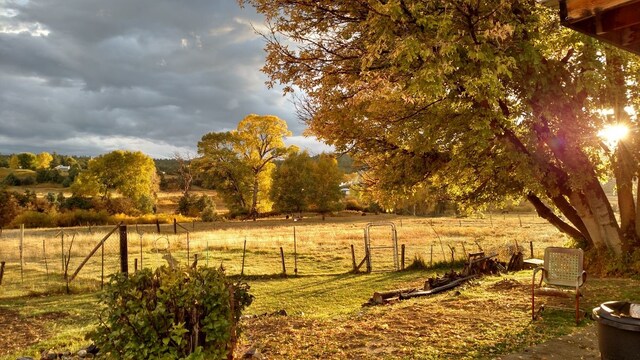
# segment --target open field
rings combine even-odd
[[[35,176],[36,172],[32,170],[22,169],[11,169],[3,167],[0,167],[0,179],[2,179],[8,175],[12,173],[16,176],[20,178],[23,178],[27,176]]]
[[[376,291],[421,285],[427,277],[450,268],[441,262],[450,260],[453,247],[455,260],[461,259],[463,251],[476,251],[480,246],[487,252],[497,252],[504,261],[517,242],[528,253],[529,240],[533,242],[535,255],[540,256],[545,246],[565,244],[566,239],[553,228],[533,215],[496,215],[466,219],[400,217],[391,215],[349,216],[343,214],[323,222],[317,217],[305,218],[301,222],[273,219],[250,222],[195,223],[178,225],[178,234],[173,234],[173,225],[161,225],[161,233],[153,226],[128,226],[129,268],[133,270],[135,259],[145,268],[164,265],[169,254],[182,263],[191,262],[197,253],[200,266],[224,266],[230,276],[238,276],[242,271],[256,298],[246,313],[254,316],[284,309],[289,316],[258,316],[242,320],[245,331],[239,350],[255,347],[270,359],[315,358],[378,358],[471,359],[491,358],[575,330],[572,311],[547,309],[542,321],[530,324],[528,294],[531,270],[500,277],[485,277],[452,292],[375,308],[360,307]],[[21,281],[19,250],[19,230],[5,230],[0,239],[0,260],[7,261],[6,275],[0,288],[0,324],[7,324],[0,334],[0,359],[13,359],[20,355],[35,355],[40,348],[76,350],[89,344],[83,335],[96,324],[96,293],[99,289],[102,270],[102,253],[99,249],[70,284],[71,295],[65,295],[62,253],[70,254],[69,273],[73,273],[86,255],[110,229],[110,227],[65,229],[65,247],[59,229],[25,230],[22,275]],[[417,257],[441,267],[429,270],[394,272],[390,252],[379,251],[372,254],[374,272],[370,274],[348,274],[352,266],[350,244],[354,245],[358,263],[363,257],[363,230],[368,222],[394,222],[397,229],[399,244],[405,244],[407,266]],[[605,300],[640,299],[639,282],[631,280],[605,280],[589,279],[584,308],[588,309]],[[104,274],[114,273],[119,267],[117,233],[105,240]],[[386,245],[390,240],[389,227],[379,227],[371,232],[372,243]],[[288,277],[281,277],[280,246],[284,250]],[[243,271],[242,264],[245,239],[247,245]],[[291,276],[297,264],[298,276]]]

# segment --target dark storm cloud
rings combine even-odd
[[[295,118],[292,104],[276,90],[268,90],[264,84],[266,78],[259,70],[264,61],[263,44],[250,25],[261,26],[263,19],[250,8],[240,9],[235,0],[180,1],[142,0],[0,0],[0,153],[50,151],[79,154],[97,154],[118,148],[142,150],[154,156],[170,156],[176,151],[193,151],[198,140],[207,132],[232,130],[242,118],[250,113],[277,115],[286,120],[296,136],[290,141],[308,147],[309,140],[299,138],[304,126]]]

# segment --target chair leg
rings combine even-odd
[[[534,291],[535,285],[535,271],[532,279],[531,296],[531,311],[532,321],[535,321],[535,289]]]
[[[576,292],[576,295],[575,309],[576,321],[576,325],[579,325],[580,317],[580,312],[579,308],[580,300],[580,293],[578,289]]]

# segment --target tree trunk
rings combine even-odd
[[[597,186],[601,191],[593,188],[597,185],[592,183],[586,186],[588,191],[575,197],[573,204],[579,212],[583,210],[581,215],[597,248],[605,248],[613,252],[618,256],[622,255],[622,242],[618,225],[611,207],[602,190],[598,182]],[[586,209],[581,208],[586,207]]]
[[[622,255],[622,241],[619,227],[611,206],[599,181],[592,165],[587,157],[581,149],[570,146],[565,134],[553,134],[548,126],[548,121],[545,116],[540,115],[541,122],[535,125],[534,129],[540,141],[546,144],[555,157],[559,161],[568,169],[565,173],[574,174],[581,177],[581,189],[573,190],[570,196],[570,202],[582,219],[596,248],[605,248],[613,252],[618,256]]]
[[[539,216],[543,218],[549,222],[554,226],[560,231],[567,234],[573,238],[580,241],[586,241],[585,236],[579,231],[575,228],[563,221],[558,217],[536,196],[532,193],[527,194],[527,198],[534,207]]]
[[[635,219],[635,223],[636,239],[640,239],[640,180],[639,180],[637,185],[636,194],[636,210],[637,208]],[[640,179],[640,173],[636,173],[637,178]],[[638,240],[636,240],[637,244]]]
[[[621,142],[616,149],[616,158],[614,164],[614,171],[616,182],[616,189],[618,201],[618,205],[620,216],[620,224],[621,232],[626,239],[633,239],[636,235],[636,209],[633,194],[633,171],[630,170],[627,151]]]
[[[259,187],[258,172],[254,173],[254,178],[253,191],[252,198],[251,215],[254,221],[257,219],[258,211],[257,213],[257,209],[258,191]]]

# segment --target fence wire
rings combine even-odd
[[[371,216],[366,219],[325,222],[264,221],[241,223],[204,223],[149,225],[128,225],[127,232],[128,267],[129,273],[144,268],[154,269],[163,265],[188,265],[224,267],[228,275],[258,276],[291,275],[312,275],[346,273],[363,262],[365,255],[364,228],[368,222],[388,221],[388,218]],[[5,230],[0,237],[0,260],[6,263],[0,287],[0,296],[14,296],[18,294],[66,288],[68,279],[77,271],[77,275],[70,283],[71,287],[98,289],[109,276],[120,271],[121,266],[119,234],[117,230],[105,239],[114,226],[57,229],[25,229]],[[428,266],[463,260],[468,253],[482,251],[488,254],[496,253],[506,262],[510,254],[517,250],[523,251],[526,257],[530,256],[530,241],[533,246],[533,256],[540,256],[546,246],[561,244],[563,240],[551,226],[535,216],[494,215],[490,217],[470,219],[440,218],[391,218],[397,230],[398,245],[397,262],[407,267],[416,261]],[[394,271],[394,257],[390,227],[371,227],[370,234],[372,271]],[[104,240],[92,257],[87,256]],[[364,263],[359,270],[367,269]]]

